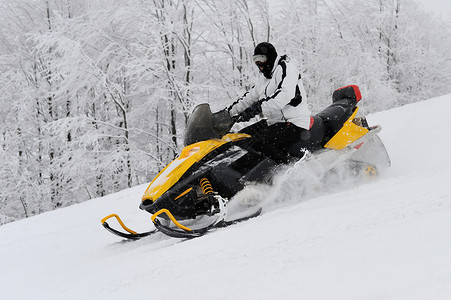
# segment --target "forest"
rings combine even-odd
[[[329,104],[334,89],[354,83],[360,86],[363,97],[361,106],[367,114],[451,93],[451,23],[427,12],[414,0],[281,0],[276,2],[261,0],[0,0],[0,225],[6,223],[77,203],[149,182],[183,148],[183,132],[190,112],[196,104],[208,102],[214,111],[227,107],[253,85],[258,73],[252,62],[253,49],[259,42],[268,41],[274,44],[280,54],[287,54],[298,61],[312,112],[317,112]]]

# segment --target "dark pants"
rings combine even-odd
[[[306,130],[291,123],[284,122],[278,123],[268,126],[265,120],[264,120],[240,130],[240,132],[248,134],[252,136],[251,146],[257,151],[261,152],[278,163],[288,163],[293,156],[290,153],[290,148],[301,140],[301,134]]]

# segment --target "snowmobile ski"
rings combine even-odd
[[[122,221],[119,216],[115,214],[111,214],[101,220],[103,227],[110,232],[118,236],[132,240],[137,240],[151,235],[159,231],[155,229],[151,231],[140,233],[138,233],[132,230],[125,226],[125,225]],[[116,218],[119,223],[124,230],[128,232],[129,233],[122,232],[117,230],[110,227],[106,220],[112,218],[112,217]]]
[[[173,228],[162,225],[158,219],[154,218],[153,222],[156,228],[156,229],[142,233],[138,233],[126,227],[118,215],[114,214],[108,216],[102,219],[102,224],[105,229],[117,236],[132,240],[138,240],[156,233],[160,232],[171,237],[180,238],[192,238],[199,237],[213,230],[214,229],[227,227],[256,217],[260,215],[262,211],[261,207],[259,210],[247,216],[239,218],[234,220],[226,221],[223,219],[208,226],[200,229],[194,229],[194,230],[179,224],[178,226],[182,226],[185,228],[177,229]],[[110,227],[106,220],[112,218],[112,217],[116,218],[119,223],[127,233],[119,231]]]
[[[260,215],[262,211],[261,207],[259,210],[252,214],[244,217],[229,221],[222,220],[216,223],[214,223],[204,228],[200,229],[188,229],[190,228],[180,230],[178,229],[168,227],[161,224],[158,219],[155,219],[154,222],[156,228],[163,233],[169,236],[177,238],[192,238],[199,237],[205,234],[214,229],[227,227],[231,225],[239,223],[256,217]]]

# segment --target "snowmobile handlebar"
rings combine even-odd
[[[236,115],[238,116],[232,116],[231,119],[231,128],[235,123],[239,122],[242,122],[241,117],[241,115]]]

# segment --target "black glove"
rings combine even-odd
[[[258,114],[262,112],[261,103],[257,102],[256,102],[249,107],[240,114],[241,119],[243,122],[247,122],[248,121],[252,118]]]

